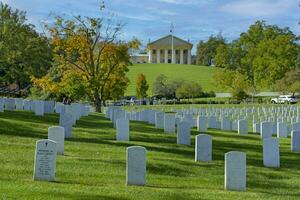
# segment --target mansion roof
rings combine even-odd
[[[163,37],[148,44],[148,49],[154,49],[158,48],[167,49],[171,48],[172,44],[172,35],[168,35],[164,37]],[[179,38],[175,36],[173,36],[173,42],[174,48],[183,48],[192,49],[193,45],[191,43]]]

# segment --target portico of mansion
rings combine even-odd
[[[153,42],[149,43],[147,47],[148,49],[148,62],[151,63],[162,63],[183,64],[191,64],[191,51],[193,46],[192,44],[177,37],[170,35],[167,36],[159,39]]]

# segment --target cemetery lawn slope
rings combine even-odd
[[[213,136],[213,162],[209,163],[194,162],[194,139],[198,132],[193,128],[192,133],[192,146],[176,145],[176,134],[164,134],[162,130],[157,130],[153,126],[140,122],[130,122],[130,142],[115,142],[115,132],[110,121],[106,120],[102,114],[93,113],[89,116],[81,118],[73,129],[73,138],[65,141],[65,156],[57,156],[56,182],[49,182],[33,181],[34,154],[36,141],[47,138],[47,128],[58,124],[58,115],[52,114],[42,117],[36,116],[29,112],[21,111],[19,112],[8,112],[0,113],[0,146],[1,150],[0,157],[1,162],[0,173],[0,199],[102,199],[125,200],[132,199],[155,200],[177,199],[179,200],[214,199],[230,200],[235,199],[251,200],[256,199],[299,199],[300,192],[300,153],[291,153],[289,139],[280,139],[281,168],[277,169],[263,167],[262,158],[262,144],[259,136],[252,134],[241,136],[234,132],[228,132],[210,129],[207,133]],[[224,153],[233,150],[247,152],[247,192],[232,192],[224,190]],[[145,187],[125,185],[126,148],[133,145],[142,146],[147,149],[147,182]]]
[[[176,79],[180,79],[188,81],[194,81],[198,83],[202,86],[203,90],[208,92],[212,90],[217,92],[218,90],[213,83],[213,76],[214,72],[219,69],[214,67],[210,67],[193,65],[168,64],[167,64],[137,64],[129,67],[129,71],[127,75],[130,81],[130,83],[127,89],[126,95],[135,95],[136,85],[136,81],[138,74],[142,73],[145,74],[147,80],[150,87],[147,94],[152,95],[152,90],[153,83],[158,75],[163,74],[170,80]]]

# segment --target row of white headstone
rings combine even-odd
[[[4,110],[11,111],[32,111],[38,116],[43,116],[44,114],[53,113],[59,113],[61,114],[66,112],[69,113],[74,114],[77,119],[82,115],[87,116],[89,113],[91,108],[89,105],[85,104],[77,103],[73,103],[70,105],[64,105],[63,103],[52,101],[35,100],[31,100],[19,98],[9,98],[3,97],[5,98],[0,98],[0,112],[3,112]]]
[[[214,128],[231,131],[237,131],[239,135],[248,134],[249,119],[240,116],[233,121],[228,117],[222,117],[218,127],[217,116],[208,116],[208,114],[202,111],[198,115],[194,121],[194,114],[188,113],[180,118],[176,117],[180,111],[176,113],[165,113],[159,110],[125,111],[117,107],[109,107],[106,111],[106,117],[111,119],[117,130],[116,139],[128,141],[129,139],[129,120],[135,120],[148,122],[150,124],[155,124],[155,128],[163,128],[165,133],[174,133],[177,125],[177,143],[179,144],[190,145],[190,129],[196,125],[198,131],[202,132],[206,132],[208,128]],[[246,157],[245,153],[239,152],[230,152],[225,155],[225,189],[240,190],[242,191],[246,189]],[[260,133],[263,140],[263,164],[267,167],[280,167],[280,162],[279,143],[278,139],[272,137],[272,122],[260,122]],[[212,160],[212,139],[210,135],[204,134],[200,134],[196,136],[195,151],[195,161],[203,161],[208,162]],[[299,118],[299,108],[293,107],[296,111],[296,122],[292,124],[291,141],[291,151],[300,151],[300,128],[298,128]],[[287,132],[287,126],[282,122],[278,122],[277,130],[279,139],[283,134],[282,127],[286,127],[285,131]],[[256,121],[255,117],[253,113],[253,123]],[[239,160],[239,163],[234,162]],[[231,165],[231,162],[236,163]],[[234,177],[239,176],[240,178]]]

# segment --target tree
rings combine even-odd
[[[154,95],[161,97],[165,97],[169,99],[177,97],[176,96],[176,90],[183,84],[183,80],[178,79],[174,80],[168,81],[166,76],[162,74],[159,74],[153,84],[153,91]]]
[[[237,93],[240,91],[244,91],[246,92],[250,90],[250,84],[246,76],[242,74],[237,71],[233,71],[224,69],[220,69],[214,74],[213,78],[215,83],[218,88],[222,89],[226,89],[232,92],[233,93]]]
[[[197,48],[197,57],[196,61],[197,65],[202,65],[209,66],[213,64],[214,63],[213,59],[214,60],[216,53],[217,48],[221,45],[223,45],[225,44],[225,40],[221,34],[220,34],[216,36],[210,36],[207,42],[201,41],[198,43]]]
[[[136,94],[138,98],[145,98],[147,97],[147,93],[149,86],[147,82],[146,78],[144,74],[139,74],[136,81]]]
[[[94,102],[97,111],[101,111],[101,107],[107,99],[115,99],[123,96],[129,81],[125,74],[128,70],[127,66],[130,64],[130,57],[128,53],[129,49],[138,47],[139,43],[136,39],[132,41],[128,42],[117,41],[122,25],[114,22],[113,19],[98,18],[75,16],[69,20],[58,16],[56,19],[56,23],[52,26],[47,26],[47,30],[49,31],[51,38],[51,43],[54,48],[54,58],[62,75],[65,72],[75,73],[79,74],[84,82],[86,95]],[[101,10],[105,7],[101,6]]]
[[[276,81],[275,86],[274,84],[274,89],[277,91],[281,92],[284,94],[288,93],[292,93],[294,96],[296,92],[299,92],[300,94],[300,71],[299,69],[297,70],[292,70],[286,73],[284,77],[281,79]]]
[[[167,77],[165,75],[161,74],[157,76],[153,84],[153,94],[157,96],[159,96],[166,97],[167,89]]]
[[[299,56],[299,46],[296,41],[297,39],[295,35],[287,28],[283,28],[273,25],[268,25],[263,21],[257,21],[256,23],[250,26],[247,32],[241,34],[240,38],[225,46],[218,46],[216,57],[216,65],[224,68],[228,70],[235,70],[244,75],[245,75],[251,87],[252,93],[257,93],[260,88],[271,87],[275,81],[282,78],[286,72],[296,68],[297,64],[297,56]]]
[[[15,84],[19,88],[23,88],[29,84],[30,84],[30,76],[41,77],[46,74],[52,63],[52,50],[48,42],[47,38],[42,36],[35,31],[33,25],[26,23],[26,19],[25,12],[14,10],[7,5],[0,3],[0,53],[0,83],[3,85]]]
[[[184,82],[181,86],[177,88],[176,93],[176,97],[179,98],[195,98],[200,97],[202,93],[202,89],[200,85],[198,83],[194,82]]]

